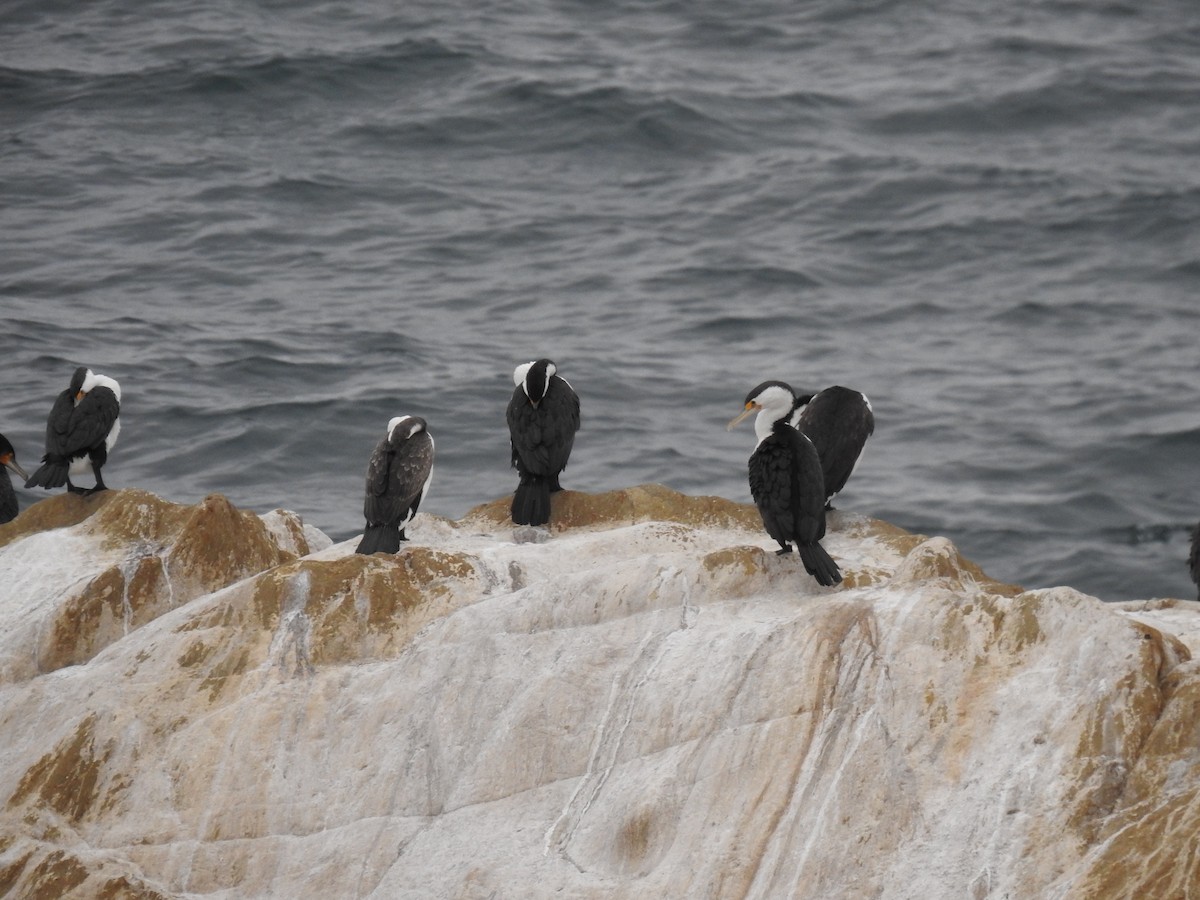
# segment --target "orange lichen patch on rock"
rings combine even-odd
[[[261,520],[254,514],[237,510],[222,495],[210,495],[200,504],[189,509],[178,535],[167,555],[167,569],[174,583],[191,584],[200,592],[211,592],[241,579],[269,569],[295,558],[292,554],[280,549]]]
[[[929,536],[911,532],[882,520],[863,515],[840,510],[832,510],[827,513],[827,532],[857,539],[874,539],[893,550],[897,555],[903,557],[912,552],[915,548],[929,540]]]
[[[38,650],[39,671],[48,672],[70,665],[87,662],[103,649],[129,632],[169,610],[171,593],[166,583],[161,560],[156,556],[146,556],[126,567],[111,566],[92,579],[79,593],[69,597],[62,603],[42,637]]]
[[[40,638],[37,657],[38,671],[45,672],[89,661],[102,650],[129,633],[179,605],[296,558],[279,547],[262,521],[255,514],[237,511],[225,498],[214,494],[195,507],[171,504],[145,491],[125,490],[98,495],[111,498],[97,505],[83,527],[128,554],[124,560],[99,572],[91,581],[61,601]]]
[[[25,880],[25,896],[41,898],[59,898],[64,897],[84,883],[89,878],[89,871],[77,858],[61,850],[55,850],[45,855],[32,869]]]
[[[552,495],[550,528],[555,531],[577,528],[619,527],[646,521],[676,522],[697,527],[762,530],[761,517],[753,506],[711,496],[688,496],[659,484],[645,484],[629,488],[594,494],[565,490]],[[470,526],[477,523],[497,527],[511,524],[510,511],[511,499],[506,497],[474,508],[461,520],[460,525]]]
[[[81,822],[100,796],[102,769],[111,752],[111,748],[98,748],[94,732],[96,720],[92,714],[79,722],[74,734],[64,739],[50,752],[41,757],[24,775],[8,804],[9,809],[18,807],[31,800],[39,805],[49,807],[73,824]]]
[[[7,862],[0,861],[0,897],[18,896],[12,893],[15,886],[20,878],[33,854],[33,850],[24,850]],[[7,844],[0,844],[0,856],[4,855],[8,849]]]
[[[1131,807],[1189,785],[1200,785],[1200,661],[1183,660],[1162,679],[1163,704],[1152,730],[1143,744],[1123,800],[1124,804]],[[1163,647],[1170,652],[1171,646],[1168,641]]]
[[[867,587],[885,582],[891,577],[891,572],[879,567],[863,566],[847,567],[841,560],[836,560],[838,564],[843,577],[841,587],[845,589],[853,589]]]
[[[151,493],[137,489],[104,492],[111,495],[111,500],[99,507],[86,523],[86,530],[100,536],[110,546],[126,546],[131,545],[162,546],[168,543],[179,531],[191,507],[166,501]]]
[[[1089,843],[1114,833],[1113,812],[1135,809],[1146,802],[1159,803],[1182,788],[1195,785],[1200,771],[1200,673],[1190,664],[1186,648],[1177,640],[1141,623],[1130,623],[1136,635],[1136,658],[1126,675],[1114,684],[1110,701],[1092,711],[1081,734],[1076,753],[1080,769],[1073,780],[1081,787],[1071,822]]]
[[[19,854],[9,863],[0,863],[0,896],[29,898],[33,900],[146,900],[168,900],[171,896],[149,886],[138,876],[120,870],[130,868],[124,862],[100,859],[86,863],[75,854],[49,844],[24,841]]]
[[[28,507],[15,519],[0,526],[0,547],[32,534],[76,525],[98,512],[124,491],[114,491],[110,490],[88,497],[67,493],[52,496],[37,502]]]
[[[1019,586],[1003,584],[990,578],[974,563],[962,556],[955,545],[946,538],[938,537],[921,541],[907,554],[893,576],[892,581],[897,584],[911,584],[941,579],[947,586],[957,589],[974,584],[994,594],[1005,596],[1015,596],[1024,590]]]
[[[705,569],[710,572],[729,570],[736,576],[747,577],[763,572],[766,559],[766,551],[756,546],[736,546],[711,552],[703,557],[702,564]]]
[[[1184,658],[1161,678],[1162,704],[1132,763],[1132,770],[1109,818],[1093,824],[1094,844],[1100,850],[1089,858],[1088,872],[1071,896],[1090,897],[1184,897],[1192,895],[1200,884],[1200,855],[1180,849],[1195,846],[1196,834],[1200,833],[1200,663]],[[1178,648],[1169,640],[1161,645],[1163,664],[1169,667]],[[1151,637],[1142,665],[1158,665],[1158,652]]]
[[[212,701],[238,677],[262,663],[276,632],[286,631],[289,660],[299,672],[311,671],[313,667],[393,656],[427,623],[482,596],[484,587],[471,556],[420,546],[406,546],[398,555],[352,555],[331,560],[302,559],[273,569],[254,580],[250,587],[234,591],[180,627],[179,633],[198,632],[180,655],[177,664],[194,672]],[[221,632],[236,634],[237,639],[226,639]]]
[[[225,497],[215,493],[196,506],[174,504],[138,488],[105,492],[92,498],[58,497],[31,507],[52,506],[60,515],[40,515],[41,528],[29,528],[26,532],[70,525],[86,520],[86,531],[100,536],[110,547],[130,547],[140,556],[164,551],[172,577],[196,581],[206,593],[296,556],[280,549],[261,519],[251,512],[237,510]]]
[[[359,556],[343,559],[332,571],[324,569],[328,563],[314,563],[310,570],[315,578],[305,610],[312,623],[311,661],[315,666],[394,655],[428,622],[480,597],[483,587],[469,556],[420,546],[406,548],[394,558],[366,558]]]
[[[748,597],[762,589],[767,584],[767,552],[760,547],[743,545],[720,549],[706,554],[701,561],[704,572],[711,579],[710,589],[716,594],[732,597]]]
[[[1120,826],[1092,858],[1085,876],[1064,896],[1083,898],[1186,898],[1195,896],[1200,880],[1200,855],[1195,852],[1196,836],[1200,829],[1200,787],[1194,784],[1190,787],[1143,805],[1118,818]]]
[[[982,595],[978,600],[981,610],[992,618],[993,636],[991,643],[1011,654],[1016,654],[1047,639],[1041,624],[1044,600],[1042,595],[1036,592],[1024,592],[1011,597],[1001,594]]]

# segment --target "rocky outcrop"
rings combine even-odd
[[[502,501],[480,507],[457,523],[420,515],[399,555],[355,556],[352,541],[310,553],[310,532],[290,516],[254,517],[213,496],[192,509],[136,492],[45,501],[0,530],[0,572],[21,590],[0,602],[0,893],[32,897],[970,897],[1185,897],[1200,884],[1200,863],[1192,849],[1200,815],[1200,674],[1185,640],[1200,616],[1183,603],[1117,608],[1065,588],[1031,591],[992,581],[943,538],[924,538],[854,514],[834,513],[825,544],[846,575],[842,586],[821,589],[793,559],[776,557],[752,507],[645,486],[600,495],[556,494],[552,538],[515,544]]]
[[[224,497],[214,494],[195,507],[172,504],[144,491],[127,490],[84,497],[65,493],[33,505],[16,520],[0,527],[0,543],[6,586],[0,589],[0,629],[9,635],[0,648],[0,685],[87,661],[109,645],[176,606],[310,551],[302,525],[294,515],[276,512],[269,523],[252,514],[236,510]]]

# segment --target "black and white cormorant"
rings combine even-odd
[[[0,524],[7,523],[17,516],[19,509],[17,498],[9,474],[9,469],[20,476],[23,482],[28,480],[29,476],[17,462],[15,450],[10,442],[4,435],[0,433]]]
[[[87,367],[79,367],[73,374],[69,387],[56,398],[47,421],[45,451],[41,466],[26,483],[26,487],[56,488],[66,484],[68,491],[86,495],[107,489],[100,472],[121,431],[119,417],[121,390],[117,381],[107,376],[95,374]],[[86,490],[76,486],[70,480],[71,475],[79,476],[89,471],[95,476],[95,487]]]
[[[779,555],[790,553],[793,541],[805,568],[822,586],[830,586],[843,580],[838,567],[819,542],[825,533],[825,491],[821,463],[813,443],[789,423],[796,397],[789,385],[780,381],[767,381],[755,387],[746,397],[743,412],[728,423],[730,430],[752,413],[757,412],[755,427],[758,443],[749,460],[749,481],[751,493],[769,535],[780,544]]]
[[[402,541],[407,540],[405,529],[418,510],[431,482],[434,456],[434,443],[423,418],[415,416],[399,416],[389,421],[385,438],[378,443],[371,456],[367,467],[364,512],[366,527],[356,553],[367,554],[379,552],[396,553]]]
[[[1200,522],[1192,530],[1189,558],[1189,568],[1192,580],[1197,585],[1198,591],[1198,600],[1200,600]]]
[[[550,494],[562,489],[558,478],[567,464],[580,423],[580,405],[578,397],[568,382],[556,374],[556,365],[547,358],[516,366],[514,373],[515,388],[507,408],[507,422],[510,430],[512,464],[518,471],[520,480],[512,501],[511,514],[513,524],[537,526],[547,523],[550,517]]]
[[[874,414],[868,398],[859,391],[840,386],[833,386],[815,393],[798,394],[789,422],[811,440],[821,461],[826,493],[826,510],[832,509],[832,498],[843,489],[863,451],[864,446],[874,429]]]

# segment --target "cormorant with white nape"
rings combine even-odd
[[[6,523],[14,519],[19,511],[18,501],[9,474],[9,469],[21,477],[23,483],[30,478],[17,462],[15,450],[10,442],[4,435],[0,433],[0,524]]]
[[[96,374],[86,367],[79,367],[74,371],[69,387],[56,398],[47,421],[45,451],[41,466],[26,483],[26,487],[56,488],[66,484],[69,492],[87,495],[107,489],[102,477],[101,470],[121,431],[119,418],[121,390],[117,381],[111,377]],[[83,489],[73,484],[70,477],[86,474],[90,469],[96,483],[91,489]]]
[[[568,463],[575,435],[580,426],[580,405],[578,396],[567,381],[558,375],[556,365],[547,358],[516,366],[514,373],[515,386],[506,414],[511,440],[511,460],[520,477],[511,508],[511,517],[514,524],[536,526],[546,524],[550,517],[550,494],[561,490],[559,476]]]
[[[417,512],[431,482],[434,456],[434,441],[423,418],[415,416],[399,416],[389,420],[386,436],[376,446],[368,462],[364,508],[366,527],[356,552],[361,554],[396,553],[402,541],[408,540],[405,530]]]
[[[745,399],[743,412],[728,423],[729,430],[756,411],[755,427],[758,443],[749,460],[748,470],[750,490],[767,532],[780,546],[779,555],[790,553],[794,542],[806,571],[825,587],[842,581],[840,570],[819,542],[825,535],[825,491],[821,463],[813,442],[789,424],[796,397],[790,386],[780,381],[766,381],[752,389]]]
[[[1189,568],[1192,580],[1197,585],[1198,591],[1198,595],[1197,599],[1200,600],[1200,522],[1192,530],[1189,558]]]
[[[867,439],[874,433],[874,417],[872,407],[867,397],[859,391],[836,385],[814,393],[800,393],[797,397],[789,422],[811,440],[821,460],[826,496],[826,509],[831,511],[833,497],[843,489],[861,455]]]

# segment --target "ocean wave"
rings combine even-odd
[[[803,291],[821,287],[821,281],[797,269],[770,265],[731,265],[689,266],[666,269],[646,279],[643,284],[650,290],[694,284],[704,284],[709,291],[716,287],[732,291]]]
[[[1081,72],[1056,75],[1044,84],[957,99],[939,98],[937,104],[897,108],[868,117],[869,127],[878,134],[894,136],[953,132],[975,136],[992,133],[1061,130],[1090,121],[1118,119],[1130,113],[1144,115],[1153,107],[1176,110],[1197,106],[1197,100],[1192,80],[1172,77],[1145,76],[1132,79],[1122,74]]]

